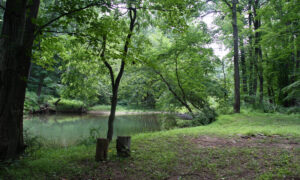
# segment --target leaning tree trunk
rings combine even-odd
[[[27,0],[8,0],[6,4],[6,10],[4,16],[4,20],[0,43],[0,120],[0,161],[17,158],[24,150],[25,148],[23,137],[23,110],[25,95],[26,84],[29,71],[32,46],[34,35],[34,26],[30,21],[37,16],[39,4],[39,0],[33,0],[28,4]]]
[[[113,127],[115,116],[117,104],[117,91],[119,90],[113,90],[113,95],[111,101],[111,109],[109,118],[108,122],[108,126],[107,139],[109,139],[110,142],[112,140],[114,128]]]
[[[235,113],[239,113],[240,111],[240,84],[239,65],[239,60],[238,40],[238,36],[237,17],[237,11],[236,6],[238,2],[236,1],[238,0],[232,0],[232,25],[233,29],[234,47],[234,83],[235,89],[234,87],[235,96],[234,109]]]

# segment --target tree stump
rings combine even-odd
[[[109,141],[108,139],[98,138],[97,140],[96,149],[96,153],[95,160],[98,161],[102,161],[107,160],[108,149]]]
[[[117,148],[117,155],[121,157],[130,157],[130,149],[131,137],[129,136],[118,136],[117,139],[116,150]]]

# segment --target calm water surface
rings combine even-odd
[[[51,141],[56,144],[66,145],[73,144],[77,142],[81,139],[89,136],[92,129],[96,129],[100,137],[106,137],[108,116],[86,115],[44,115],[42,116],[35,116],[27,117],[24,121],[24,129],[31,135],[38,136],[46,139]],[[174,117],[169,115],[151,114],[145,115],[128,115],[116,116],[114,127],[114,136],[123,136],[130,135],[138,133],[154,131],[158,131],[166,128],[166,124],[170,125],[174,121]]]

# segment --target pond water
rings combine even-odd
[[[25,118],[24,123],[24,130],[28,132],[29,135],[33,136],[37,136],[42,138],[54,144],[59,144],[65,146],[69,145],[74,144],[83,139],[90,136],[91,131],[97,133],[97,137],[106,137],[107,128],[108,116],[103,116],[87,114],[88,115],[48,115],[32,116]],[[116,116],[114,124],[114,137],[119,136],[125,136],[145,132],[157,131],[170,128],[174,123],[175,119],[173,115],[150,114],[142,114],[138,115],[128,115]]]

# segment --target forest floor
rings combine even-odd
[[[43,148],[33,151],[27,156],[7,167],[2,167],[0,178],[7,179],[121,179],[198,179],[300,179],[300,115],[260,114],[261,113],[222,115],[217,121],[207,126],[179,129],[150,133],[139,134],[132,137],[131,148],[132,153],[130,158],[120,158],[116,156],[115,142],[111,143],[109,150],[109,156],[107,161],[103,162],[94,162],[95,149],[95,145],[86,145],[74,146],[66,148]]]

